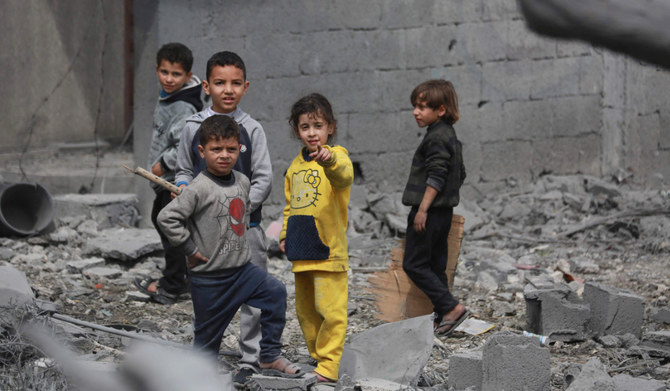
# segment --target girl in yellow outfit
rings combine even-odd
[[[336,133],[336,123],[330,103],[324,96],[314,93],[300,99],[293,105],[289,121],[296,136],[303,142],[304,147],[288,168],[285,178],[285,193],[287,205],[284,209],[283,229],[280,235],[280,246],[293,264],[292,270],[295,274],[296,311],[310,354],[318,363],[315,371],[319,381],[336,381],[345,339],[347,322],[348,278],[347,211],[353,179],[353,167],[346,148],[328,145]]]

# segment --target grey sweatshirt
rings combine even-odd
[[[157,219],[159,227],[173,246],[181,247],[188,256],[192,255],[199,251],[204,256],[209,258],[209,262],[200,264],[190,269],[191,273],[206,275],[225,275],[232,269],[242,266],[250,261],[250,251],[245,235],[248,225],[248,212],[250,183],[246,176],[236,171],[232,171],[233,175],[227,182],[203,170],[182,193],[161,210]]]
[[[198,112],[202,105],[200,100],[201,82],[195,74],[179,91],[158,99],[153,116],[153,130],[149,153],[147,159],[147,167],[149,171],[159,161],[166,173],[161,177],[170,182],[174,182],[177,163],[178,145],[187,118]],[[157,192],[164,188],[152,182],[151,186]]]
[[[243,145],[238,161],[243,159],[243,154],[251,150],[251,173],[244,172],[251,179],[251,188],[249,196],[250,202],[250,213],[255,212],[270,195],[272,184],[272,166],[266,138],[263,128],[259,123],[238,107],[232,114],[233,118],[245,128],[251,141],[251,145]],[[175,181],[178,185],[182,183],[188,184],[193,180],[194,168],[194,162],[190,152],[194,137],[202,121],[212,115],[217,114],[209,107],[188,118],[182,132],[177,155],[177,171]]]

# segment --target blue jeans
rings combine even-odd
[[[261,330],[260,351],[260,362],[265,363],[272,362],[280,356],[281,348],[280,340],[285,324],[287,295],[285,285],[260,268],[249,262],[231,275],[223,277],[206,277],[195,275],[189,275],[190,286],[195,318],[194,331],[194,346],[218,356],[223,333],[242,304],[246,304],[261,310],[260,324]]]

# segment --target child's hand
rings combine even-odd
[[[279,246],[281,251],[284,253],[286,252],[285,249],[285,240],[281,240]]]
[[[187,257],[188,261],[187,262],[189,268],[192,268],[196,266],[201,263],[205,263],[209,261],[209,259],[205,257],[198,251],[196,253],[192,255]]]
[[[426,228],[427,212],[423,212],[420,210],[418,210],[415,216],[414,221],[414,228],[417,233],[424,233]]]
[[[157,176],[160,177],[165,174],[165,172],[162,167],[160,163],[161,162],[158,162],[152,166],[152,173]]]
[[[331,154],[329,150],[325,148],[324,148],[320,145],[317,146],[317,151],[310,153],[309,156],[313,158],[314,161],[319,162],[323,162],[327,161],[331,159]]]
[[[175,199],[177,196],[177,194],[173,192],[170,193],[171,199]],[[182,189],[187,186],[184,184],[182,184],[178,187],[181,189]]]

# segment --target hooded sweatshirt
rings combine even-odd
[[[181,133],[187,118],[202,109],[201,92],[202,88],[200,79],[196,76],[192,76],[189,82],[184,85],[180,90],[158,99],[153,116],[153,131],[147,163],[148,171],[159,161],[165,173],[162,178],[169,182],[174,182],[177,164],[177,151]],[[162,187],[152,182],[151,185],[155,192],[163,191]]]

